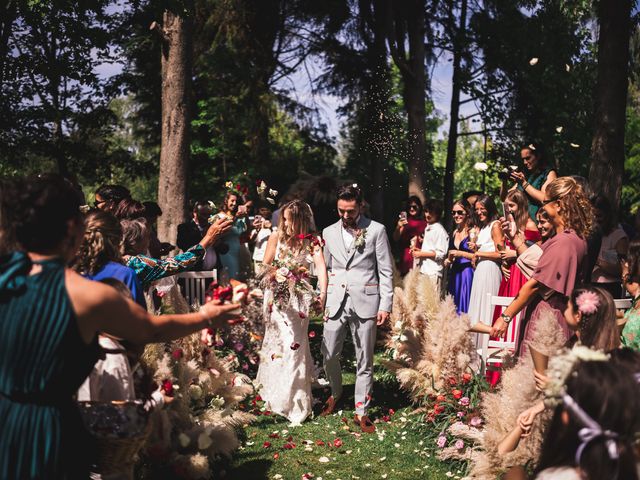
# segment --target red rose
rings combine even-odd
[[[171,381],[167,379],[165,379],[162,383],[161,390],[164,391],[167,396],[171,397],[175,394],[174,393],[173,385]]]
[[[452,392],[452,394],[455,399],[459,399],[462,397],[463,393],[461,390],[455,389]]]
[[[390,420],[390,416],[386,415],[384,415],[383,414],[382,419],[385,422],[389,422]]]
[[[448,381],[451,386],[457,385],[457,381],[455,377],[449,377]]]
[[[435,404],[434,406],[434,410],[435,414],[439,414],[443,412],[445,409],[445,407],[439,404]]]
[[[183,350],[179,348],[176,348],[172,353],[172,357],[176,360],[177,360],[181,359],[184,355]]]
[[[255,400],[259,402],[260,401],[262,401],[262,397],[259,395],[257,395],[255,399]]]

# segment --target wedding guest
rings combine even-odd
[[[135,302],[146,309],[146,303],[143,289],[134,270],[124,265],[121,252],[122,244],[122,228],[117,218],[108,212],[100,210],[94,210],[87,215],[85,221],[85,232],[72,268],[87,279],[98,281],[108,278],[114,278],[124,283],[129,289]]]
[[[204,305],[201,312],[184,315],[152,316],[134,302],[125,299],[111,287],[87,280],[65,266],[73,259],[86,231],[78,197],[72,185],[59,176],[43,175],[38,177],[16,180],[9,195],[2,195],[3,228],[10,228],[20,250],[0,258],[0,352],[0,415],[3,421],[0,431],[0,478],[23,479],[50,478],[87,478],[92,444],[85,430],[73,397],[98,359],[97,334],[101,332],[139,344],[168,341],[208,327],[219,329],[234,318],[229,313],[239,305]]]
[[[469,190],[471,191],[467,191],[462,194],[462,198],[466,200],[467,202],[471,207],[473,211],[473,209],[477,200],[480,196],[484,195],[484,192],[479,190]]]
[[[146,210],[143,204],[136,200],[129,198],[125,198],[118,203],[115,208],[113,212],[114,216],[120,220],[129,219],[144,218],[146,214]]]
[[[255,272],[259,273],[264,257],[268,240],[273,230],[273,226],[271,222],[271,208],[267,205],[260,205],[258,209],[258,216],[254,219],[253,228],[251,232],[251,240],[254,245],[252,257]]]
[[[491,318],[483,318],[487,309],[487,293],[497,295],[502,276],[499,268],[500,254],[496,249],[496,245],[503,245],[504,239],[498,216],[497,209],[492,198],[486,195],[481,195],[475,203],[476,224],[479,229],[476,239],[471,239],[468,246],[474,253],[473,262],[476,266],[471,290],[469,308],[468,312],[472,325],[482,323],[487,324],[491,323]]]
[[[444,264],[449,267],[448,293],[453,297],[457,313],[467,313],[468,311],[474,272],[472,261],[474,253],[469,246],[469,232],[472,227],[473,229],[471,207],[464,198],[454,203],[451,213],[455,226],[454,230],[450,236],[449,245],[448,257]]]
[[[225,216],[233,222],[233,225],[221,239],[228,247],[228,250],[220,255],[220,260],[222,264],[222,269],[221,278],[227,280],[232,279],[243,280],[246,276],[247,272],[241,271],[241,249],[240,236],[247,230],[246,217],[247,211],[246,206],[242,205],[238,206],[239,194],[234,191],[228,191],[225,195],[221,211],[218,215]]]
[[[411,251],[412,257],[421,261],[420,270],[421,274],[426,275],[430,278],[435,287],[437,292],[441,293],[443,265],[448,251],[449,238],[447,233],[443,226],[439,223],[442,216],[443,209],[442,204],[439,200],[432,199],[425,202],[425,217],[427,224],[424,230],[421,248],[416,247],[412,247]]]
[[[509,238],[517,238],[522,241],[519,245],[531,245],[539,241],[541,237],[535,222],[529,217],[528,202],[526,196],[519,190],[512,190],[507,194],[504,204],[509,218],[505,219],[507,233],[505,243],[498,246],[503,265],[506,270],[506,274],[501,281],[498,292],[498,296],[515,297],[528,279],[521,271],[516,263],[518,251]],[[497,320],[501,312],[501,308],[495,308],[493,323]],[[499,378],[499,372],[492,372],[490,383]],[[517,332],[513,331],[512,338],[507,338],[506,341],[517,341]]]
[[[524,236],[517,232],[512,236],[508,225],[503,224],[503,231],[514,247],[517,253],[517,257],[516,264],[528,282],[536,268],[543,251],[541,245],[556,234],[555,229],[549,218],[547,212],[543,209],[539,209],[536,215],[536,226],[540,234],[540,240],[529,246]]]
[[[217,218],[215,222],[210,225],[201,241],[183,253],[163,259],[153,258],[146,255],[150,238],[149,229],[144,219],[124,220],[120,221],[123,233],[123,260],[126,266],[133,269],[143,289],[148,288],[154,281],[192,269],[202,261],[208,248],[212,246],[231,226],[231,222],[225,218]]]
[[[98,209],[114,213],[116,208],[121,200],[131,198],[131,195],[129,191],[126,187],[119,185],[102,185],[96,190],[95,195],[94,207]]]
[[[627,253],[629,243],[629,239],[627,235],[620,225],[616,223],[615,219],[616,215],[611,206],[610,202],[603,196],[596,196],[592,203],[595,210],[595,218],[600,230],[602,236],[600,248],[595,265],[592,271],[591,278],[592,283],[596,284],[610,292],[614,298],[622,298],[622,292],[620,257],[624,257]]]
[[[640,392],[637,381],[630,371],[606,361],[579,361],[566,378],[565,392],[561,397],[561,402],[556,408],[544,441],[535,476],[537,480],[563,479],[572,480],[596,480],[614,478],[629,480],[638,480],[638,474],[635,438],[640,428]]]
[[[500,199],[504,201],[508,192],[517,189],[525,193],[529,204],[528,208],[530,217],[535,220],[535,215],[542,204],[545,190],[550,183],[557,178],[556,170],[547,165],[547,160],[544,154],[542,145],[535,143],[529,143],[520,150],[520,157],[526,170],[528,175],[520,171],[511,171],[509,177],[504,179],[501,186],[500,195]],[[515,184],[509,188],[507,183],[511,180]]]
[[[150,229],[149,253],[151,257],[159,258],[168,254],[176,247],[169,243],[160,241],[157,235],[157,221],[158,217],[162,216],[162,211],[158,203],[152,201],[148,201],[143,203],[145,214],[144,218],[145,218]]]
[[[393,234],[393,239],[401,249],[400,257],[397,265],[399,271],[402,276],[406,275],[413,267],[414,261],[411,251],[412,243],[412,239],[421,236],[427,226],[421,199],[415,195],[408,198],[405,205],[405,210],[400,213],[396,228]]]
[[[209,218],[213,213],[207,201],[195,201],[192,210],[192,219],[185,223],[178,225],[177,234],[177,245],[181,250],[185,252],[195,245],[199,244],[206,234],[209,228]],[[219,253],[225,252],[229,247],[221,241],[222,234],[216,240],[214,244],[208,246],[205,251],[205,255],[202,261],[197,263],[193,269],[197,271],[212,271],[217,269],[219,264]],[[228,221],[220,225],[222,230],[221,234],[227,232],[231,227],[231,222]]]
[[[503,335],[511,319],[534,299],[539,300],[526,327],[523,341],[520,348],[521,354],[525,353],[527,341],[535,330],[535,326],[543,312],[548,311],[556,318],[560,332],[567,340],[571,334],[563,315],[566,304],[566,299],[573,289],[580,274],[587,248],[585,240],[592,228],[592,207],[581,188],[571,177],[560,177],[547,185],[543,206],[556,230],[556,235],[542,245],[543,252],[533,276],[524,284],[517,297],[503,312],[500,318],[495,322],[493,330],[494,335]]]
[[[624,313],[624,325],[621,338],[622,344],[635,350],[640,352],[640,307],[638,304],[638,298],[640,298],[640,239],[635,239],[630,242],[627,258],[623,264],[623,283],[626,290],[632,298],[632,306]]]

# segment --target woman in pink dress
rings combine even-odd
[[[413,267],[414,260],[411,251],[411,242],[412,238],[421,236],[427,226],[422,203],[417,196],[410,196],[406,202],[406,210],[400,213],[396,228],[393,234],[394,241],[398,243],[401,248],[401,255],[398,264],[398,270],[402,276],[406,275]],[[419,248],[422,242],[415,244]]]
[[[522,287],[515,299],[504,311],[492,327],[492,336],[502,336],[506,332],[508,324],[514,316],[535,299],[539,300],[526,327],[523,341],[520,347],[520,355],[528,353],[528,342],[535,334],[537,324],[544,311],[551,312],[557,321],[560,333],[566,342],[570,337],[571,332],[566,323],[564,316],[567,300],[580,276],[587,250],[586,238],[592,230],[593,209],[581,186],[572,177],[560,177],[549,184],[545,191],[543,206],[556,230],[556,235],[541,245],[543,252],[532,276]]]

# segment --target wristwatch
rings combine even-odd
[[[503,312],[500,316],[507,325],[512,321],[512,317],[504,313]]]

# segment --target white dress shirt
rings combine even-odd
[[[422,244],[421,251],[426,252],[435,252],[435,258],[422,258],[422,264],[420,268],[421,273],[427,275],[434,277],[441,277],[443,270],[443,263],[448,251],[449,241],[449,237],[443,226],[439,223],[427,224],[424,233],[424,239]]]

